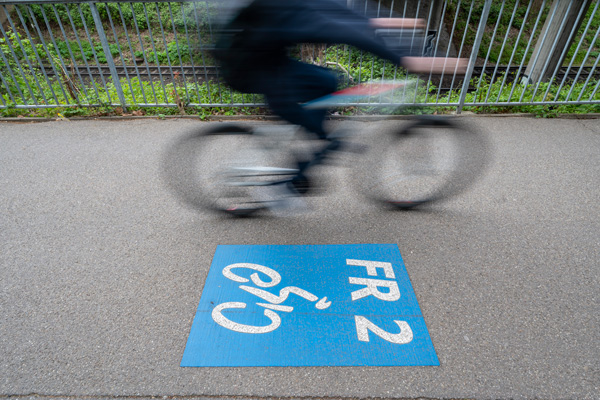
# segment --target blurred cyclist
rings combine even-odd
[[[404,49],[394,49],[387,46],[382,39],[376,36],[376,28],[394,28],[409,25],[410,29],[424,28],[421,20],[383,19],[369,19],[348,9],[345,4],[335,0],[254,0],[246,3],[225,26],[217,46],[215,54],[221,65],[221,73],[231,87],[242,92],[263,94],[269,106],[274,113],[285,120],[316,134],[322,139],[326,139],[327,133],[323,127],[326,110],[304,109],[301,104],[336,91],[338,83],[336,75],[326,68],[298,61],[288,56],[288,49],[292,46],[303,43],[336,44],[348,44],[372,53],[397,65],[401,65],[413,72],[454,72],[463,73],[466,68],[464,60],[437,58],[414,57]],[[308,162],[299,162],[301,173]]]

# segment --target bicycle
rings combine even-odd
[[[308,162],[299,162],[301,151],[289,145],[297,130],[289,126],[269,125],[255,127],[250,124],[215,123],[180,137],[170,148],[165,159],[167,182],[178,196],[187,204],[239,217],[252,215],[260,211],[285,209],[309,189],[305,184],[312,168],[329,160],[332,154],[346,151],[365,155],[365,148],[351,144],[350,132],[331,134],[323,148],[314,153]],[[453,118],[437,116],[416,116],[409,122],[403,121],[384,137],[376,141],[372,150],[376,157],[370,156],[364,159],[370,163],[361,164],[360,180],[367,198],[394,209],[408,210],[452,197],[468,188],[481,173],[486,162],[486,137]],[[338,106],[364,97],[381,96],[391,92],[406,90],[410,82],[373,82],[342,90],[303,105],[312,108]]]

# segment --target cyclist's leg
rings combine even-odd
[[[337,89],[337,77],[330,71],[325,68],[296,61],[288,60],[283,68],[279,68],[269,82],[263,90],[272,111],[282,118],[293,124],[301,126],[310,132],[314,133],[321,139],[326,139],[327,133],[323,126],[326,110],[308,110],[302,107],[301,103],[332,93]],[[311,155],[299,156],[297,163],[298,173],[291,182],[296,191],[300,193],[306,193],[311,185],[305,174],[306,170],[312,165],[318,163],[324,154],[324,150]]]
[[[290,123],[301,126],[323,139],[327,136],[323,126],[326,110],[308,110],[303,108],[301,103],[332,93],[337,89],[337,78],[331,71],[325,68],[292,60],[289,61],[267,78],[263,90],[269,105],[273,112]]]

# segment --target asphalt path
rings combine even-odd
[[[492,157],[484,176],[466,194],[420,212],[390,212],[373,206],[351,191],[352,172],[341,163],[321,173],[330,186],[327,193],[309,200],[310,209],[300,215],[246,219],[225,218],[189,208],[168,190],[162,171],[165,153],[175,139],[200,122],[190,120],[64,121],[29,124],[0,122],[0,397],[61,398],[151,397],[222,398],[486,398],[600,399],[600,120],[542,119],[515,117],[460,117],[488,135]],[[359,243],[397,243],[441,363],[440,367],[180,368],[180,361],[216,246],[220,244],[354,244]],[[339,121],[365,132],[383,129],[382,122]]]

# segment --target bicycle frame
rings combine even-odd
[[[395,104],[401,106],[403,102],[387,103],[381,100],[385,97],[391,98],[397,90],[403,89],[402,97],[404,100],[407,89],[417,86],[418,79],[408,79],[403,82],[391,80],[384,80],[372,81],[356,85],[310,101],[304,104],[303,107],[309,109],[327,109],[335,107],[342,107],[378,96],[379,102],[368,102],[368,106],[386,106],[391,104]]]
[[[308,102],[302,105],[307,109],[329,109],[335,107],[342,107],[349,104],[379,96],[379,103],[372,103],[373,106],[386,106],[390,104],[381,100],[386,97],[392,97],[396,91],[402,90],[405,97],[406,89],[417,86],[417,79],[410,79],[403,82],[384,80],[367,82],[343,89]],[[329,143],[326,147],[316,154],[312,160],[299,168],[255,167],[232,168],[233,172],[239,172],[238,177],[245,178],[252,175],[264,177],[273,176],[286,176],[289,178],[265,182],[252,182],[244,181],[235,184],[242,186],[271,186],[289,183],[296,177],[302,174],[315,165],[320,164],[327,155],[332,152],[344,147],[345,143],[341,137],[333,135],[328,137]],[[274,130],[274,134],[263,128],[257,130],[253,133],[259,137],[274,137],[281,141],[283,135],[282,126],[276,126],[268,130]],[[274,146],[278,149],[282,146]]]

